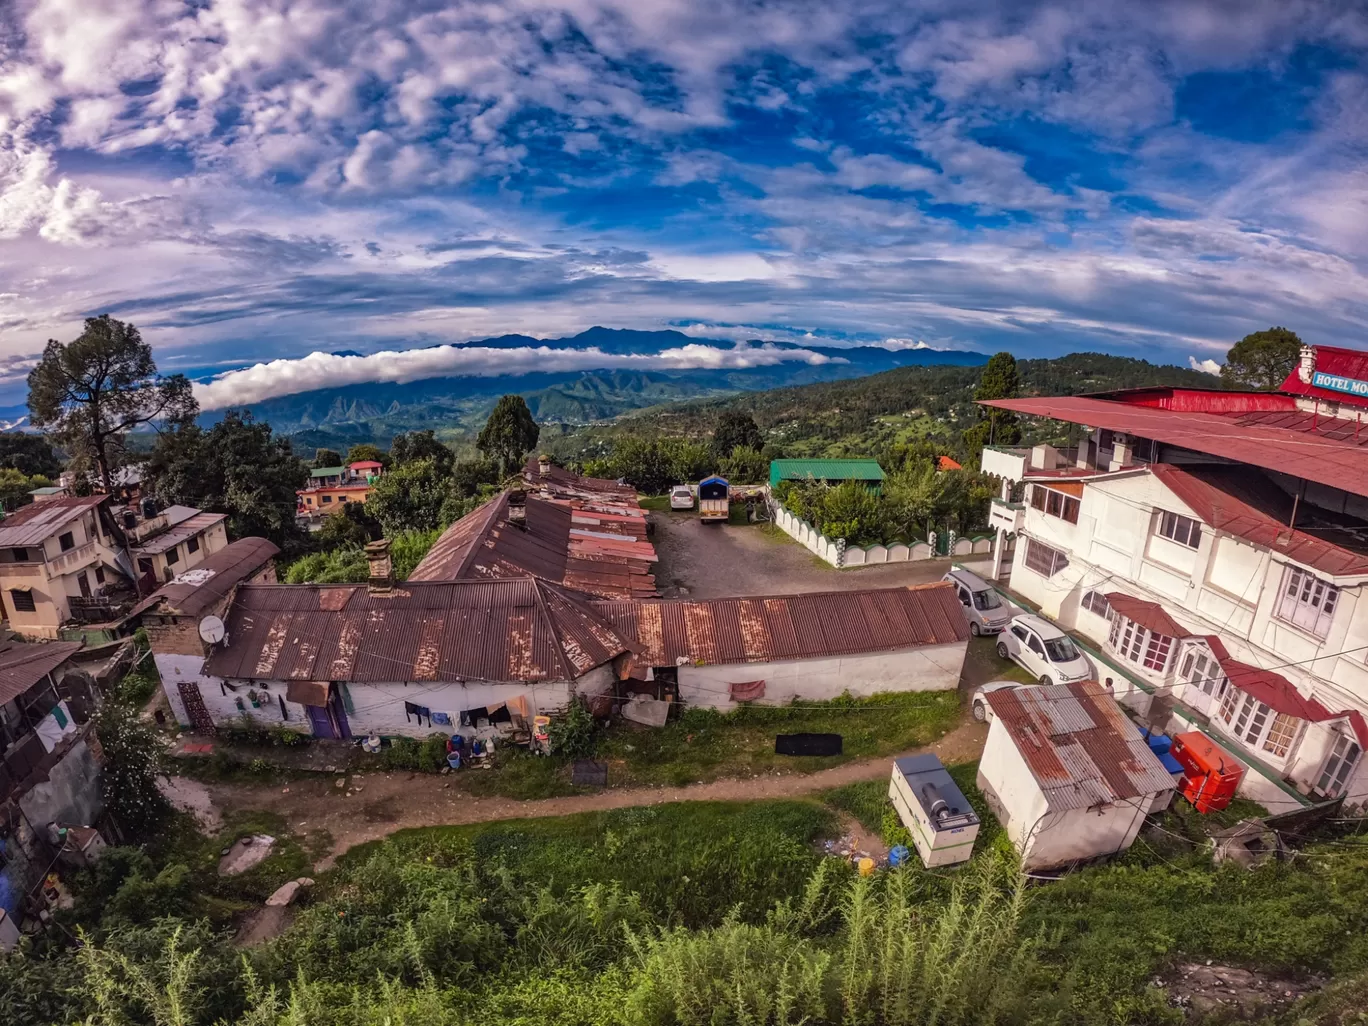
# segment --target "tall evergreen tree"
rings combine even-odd
[[[979,423],[965,432],[965,446],[973,452],[987,444],[1010,445],[1021,440],[1021,429],[1018,419],[1014,413],[987,406],[978,406]],[[974,395],[976,401],[1016,398],[1020,391],[1020,380],[1016,361],[1012,354],[1004,351],[993,355],[985,366]]]
[[[1280,326],[1248,334],[1228,351],[1226,363],[1221,367],[1221,379],[1229,385],[1260,390],[1274,390],[1280,387],[1298,363],[1303,342],[1296,333]]]
[[[498,462],[502,473],[506,475],[517,469],[528,452],[536,446],[541,431],[521,395],[505,395],[499,399],[477,439],[477,448],[488,457]]]

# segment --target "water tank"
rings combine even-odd
[[[137,523],[137,517],[133,509],[125,509],[123,512],[123,525],[125,529],[132,529],[136,527]]]
[[[157,515],[158,511],[157,500],[153,497],[144,497],[141,501],[141,508],[143,519],[151,519]]]

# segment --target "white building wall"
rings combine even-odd
[[[203,674],[204,657],[195,655],[155,653],[153,658],[172,712],[179,724],[188,728],[192,725],[178,686],[183,682],[197,687],[213,723],[228,725],[245,721],[255,726],[267,727],[282,726],[306,734],[311,733],[311,726],[304,705],[285,701],[285,717],[281,715],[279,699],[285,696],[285,683],[267,682],[250,685],[237,685],[237,691],[229,690],[221,679]],[[262,701],[254,708],[248,697],[248,690],[271,694],[270,701]],[[237,703],[240,698],[244,709],[239,709]]]
[[[734,709],[738,703],[731,700],[728,685],[762,679],[766,681],[766,694],[759,704],[784,705],[796,699],[827,701],[847,692],[856,697],[891,691],[953,690],[957,688],[967,648],[967,641],[892,651],[817,659],[680,667],[678,672],[680,700],[688,704],[722,710]]]
[[[373,733],[386,736],[403,735],[422,739],[436,732],[452,733],[456,731],[460,713],[475,708],[483,708],[521,696],[528,700],[531,715],[549,715],[564,709],[573,693],[572,685],[567,682],[528,684],[472,683],[372,683],[347,685],[354,711],[346,712],[352,735],[361,736]],[[404,715],[406,702],[450,715],[452,723],[449,727]]]

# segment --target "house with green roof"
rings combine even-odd
[[[879,493],[886,474],[875,459],[783,459],[770,461],[770,484],[773,488],[783,481],[798,481],[813,480],[831,485],[835,485],[852,480],[864,482],[873,492]]]

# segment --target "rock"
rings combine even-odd
[[[227,850],[220,860],[218,871],[219,875],[230,876],[241,874],[269,857],[275,844],[275,838],[269,835],[257,834],[238,839]]]
[[[300,890],[312,886],[314,882],[312,878],[303,877],[288,882],[276,890],[265,902],[267,907],[286,907],[293,903],[297,897]]]
[[[343,788],[345,785],[345,777],[340,777],[335,780],[335,787],[339,788]]]

